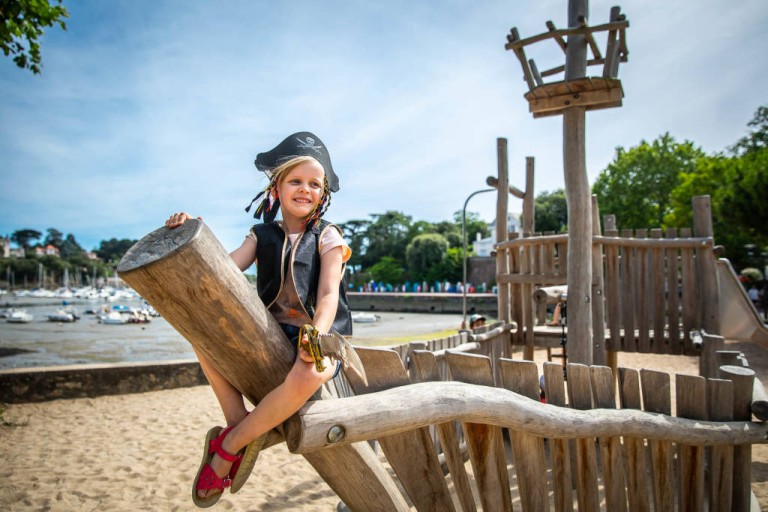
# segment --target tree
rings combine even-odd
[[[403,282],[404,270],[400,264],[395,258],[389,256],[385,256],[378,262],[370,267],[369,272],[375,281],[384,283],[397,284]]]
[[[43,29],[56,24],[66,31],[66,25],[63,19],[69,17],[68,11],[62,5],[51,5],[48,0],[0,0],[0,46],[6,56],[13,55],[13,61],[19,68],[29,69],[35,74],[40,74],[42,63],[40,47],[38,40],[43,34]],[[61,0],[57,0],[57,4],[61,4]]]
[[[644,141],[638,146],[625,151],[621,146],[617,148],[616,157],[598,177],[593,186],[593,192],[597,195],[601,214],[615,214],[618,228],[651,228],[664,226],[664,219],[673,209],[668,195],[680,182],[681,173],[694,172],[697,160],[705,155],[701,149],[694,147],[692,142],[677,143],[667,132],[650,144]]]
[[[65,239],[60,248],[61,257],[65,259],[71,259],[77,256],[82,256],[85,252],[72,234],[67,234]]]
[[[730,149],[736,156],[741,156],[755,152],[768,147],[768,106],[762,106],[757,109],[752,120],[748,122],[748,126],[756,128],[746,136],[741,138]]]
[[[120,240],[113,238],[109,240],[101,241],[99,247],[95,252],[104,262],[118,262],[122,257],[137,241],[137,240],[124,239]]]
[[[367,243],[367,230],[370,224],[368,220],[353,219],[339,225],[352,251],[352,255],[348,263],[349,268],[358,269],[362,263],[362,257],[364,249]]]
[[[361,261],[364,268],[378,263],[385,255],[394,258],[402,265],[405,261],[405,250],[409,240],[408,236],[411,225],[411,217],[401,212],[395,211],[388,211],[382,214],[371,214],[372,220],[366,231],[367,244]]]
[[[446,257],[449,246],[448,241],[440,234],[432,233],[417,236],[408,245],[406,251],[406,257],[407,265],[411,278],[420,281],[426,279],[431,269],[440,264]]]
[[[14,242],[26,252],[30,247],[30,243],[39,239],[43,234],[37,230],[29,229],[16,230],[18,231],[13,232],[10,238]]]
[[[63,242],[63,233],[54,228],[48,228],[47,231],[48,233],[45,238],[43,244],[47,246],[48,245],[52,245],[58,249],[61,249]]]
[[[481,219],[479,213],[467,211],[465,217],[467,241],[469,247],[477,237],[478,232],[481,238],[485,238],[490,236],[490,231],[486,222]],[[448,239],[451,247],[458,247],[463,248],[463,240],[461,239],[462,221],[462,209],[454,213],[453,218],[455,231],[448,232],[438,231]],[[458,243],[454,244],[451,237],[454,232],[458,237]]]
[[[534,200],[535,228],[537,232],[550,232],[559,233],[566,232],[568,224],[567,205],[566,195],[564,189],[559,189],[552,192],[541,192]]]

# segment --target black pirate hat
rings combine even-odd
[[[339,181],[333,169],[328,151],[323,142],[315,135],[310,132],[298,132],[287,137],[283,141],[270,151],[258,154],[254,163],[258,169],[264,172],[271,178],[273,170],[283,163],[297,156],[310,156],[318,160],[324,169],[329,188],[333,192],[337,192],[339,188]]]

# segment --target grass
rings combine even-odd
[[[416,341],[427,341],[446,337],[454,335],[458,333],[458,329],[447,329],[440,331],[416,335],[411,335],[395,337],[388,337],[383,339],[369,340],[359,344],[360,346],[393,346],[400,345]],[[353,344],[358,344],[354,341]]]

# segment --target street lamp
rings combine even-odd
[[[463,279],[462,283],[463,295],[462,309],[463,315],[463,325],[467,328],[466,317],[467,281],[467,245],[466,222],[466,210],[469,200],[476,195],[483,193],[496,191],[495,187],[488,189],[483,189],[476,191],[469,195],[465,201],[462,212],[462,228],[463,250]]]

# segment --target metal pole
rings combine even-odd
[[[463,250],[463,278],[462,282],[463,298],[462,306],[463,318],[463,326],[467,328],[466,319],[466,309],[467,287],[467,246],[466,223],[466,210],[469,200],[477,194],[495,191],[497,189],[493,188],[491,189],[484,189],[476,191],[469,195],[465,201],[462,212],[462,228]]]

